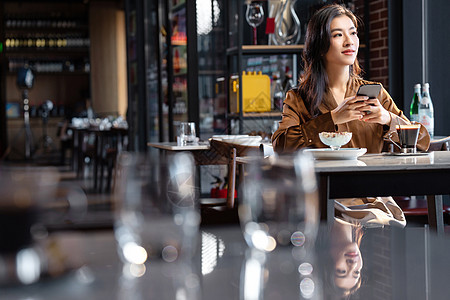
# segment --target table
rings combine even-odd
[[[175,142],[151,142],[147,143],[147,146],[163,150],[174,151],[192,151],[205,150],[209,150],[209,143],[205,142],[200,143],[195,145],[189,145],[183,146],[179,145]]]
[[[63,257],[83,266],[55,279],[46,279],[38,283],[26,286],[1,287],[2,299],[16,300],[23,299],[43,299],[50,300],[63,298],[73,300],[84,299],[174,299],[183,292],[180,288],[179,275],[183,273],[176,263],[168,263],[156,258],[149,260],[144,271],[134,275],[130,274],[130,266],[122,263],[117,254],[113,231],[90,231],[88,232],[62,232],[49,235],[62,253]],[[300,283],[308,276],[300,275],[297,267],[308,260],[315,268],[323,257],[319,254],[313,259],[303,257],[295,261],[290,260],[290,247],[278,248],[268,255],[252,256],[242,236],[239,226],[217,227],[201,227],[199,249],[192,260],[192,268],[189,283],[198,289],[198,299],[241,299],[247,286],[254,295],[263,294],[265,300],[280,299],[305,299],[298,296]],[[363,280],[360,288],[357,292],[360,299],[447,299],[450,263],[448,259],[449,239],[432,234],[424,228],[407,228],[403,230],[388,228],[367,229],[364,233],[360,247],[364,264],[362,271]],[[324,299],[320,295],[325,287],[322,283],[323,278],[317,266],[310,277],[318,296],[312,299]],[[259,282],[260,271],[263,271],[264,279]]]
[[[431,228],[439,233],[443,233],[444,229],[443,220],[443,208],[442,195],[450,194],[450,151],[436,151],[427,155],[413,156],[401,156],[389,154],[368,154],[360,156],[358,160],[315,160],[315,169],[319,182],[319,195],[321,218],[331,224],[334,218],[334,199],[341,198],[386,196],[414,196],[425,195],[427,199],[429,224]],[[261,157],[238,157],[237,162],[247,164]],[[293,156],[288,156],[283,159],[291,160]]]
[[[359,157],[360,165],[350,161],[316,161],[315,169],[320,180],[319,187],[322,219],[333,220],[334,212],[334,201],[329,201],[337,198],[360,197],[427,195],[429,226],[439,233],[443,233],[443,212],[442,195],[450,194],[450,151],[436,151],[424,156],[401,156],[377,154],[370,154]]]

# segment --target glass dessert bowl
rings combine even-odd
[[[321,132],[320,134],[319,132],[319,137],[322,142],[323,143],[328,146],[333,150],[339,150],[342,146],[346,144],[350,141],[352,137],[352,133],[350,132]]]

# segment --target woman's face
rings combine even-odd
[[[328,51],[325,55],[325,61],[328,66],[332,65],[341,66],[348,66],[353,64],[357,56],[359,45],[359,39],[355,25],[349,17],[344,14],[333,19],[330,25],[330,30],[331,34],[330,41],[330,46]]]
[[[334,276],[335,285],[341,288],[346,290],[350,289],[356,285],[359,280],[361,275],[361,271],[363,264],[361,253],[358,245],[354,242],[341,247],[337,247],[331,250],[331,254],[335,263]]]

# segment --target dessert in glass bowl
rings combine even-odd
[[[350,141],[352,137],[352,133],[350,132],[321,132],[320,134],[319,132],[319,137],[322,142],[323,143],[328,146],[333,150],[339,150],[341,146],[345,145],[346,144]]]

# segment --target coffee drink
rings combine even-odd
[[[415,153],[416,151],[416,146],[420,128],[420,124],[412,124],[410,125],[397,125],[396,128],[399,138],[401,148],[403,153]]]

